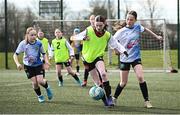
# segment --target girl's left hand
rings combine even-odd
[[[128,51],[124,51],[124,55],[127,57],[130,55],[126,52]]]
[[[163,37],[161,36],[157,36],[158,41],[159,40],[163,40]]]

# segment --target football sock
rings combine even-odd
[[[119,83],[118,84],[115,91],[114,97],[117,98],[118,98],[118,97],[121,93],[124,87],[121,87]]]
[[[40,87],[36,88],[38,89],[34,89],[34,90],[39,97],[41,94]]]
[[[144,83],[139,83],[142,94],[145,101],[148,101],[149,99],[148,95],[148,91],[146,82],[142,82]]]
[[[76,71],[79,73],[80,66],[76,66]]]
[[[107,82],[103,82],[104,89],[106,93],[107,98],[109,98],[111,95],[111,87],[109,81],[105,81]]]
[[[105,105],[107,103],[105,94],[102,98],[102,100],[104,103]]]
[[[43,71],[43,77],[45,77],[45,69],[41,70]]]
[[[84,80],[88,81],[87,80],[89,75],[89,73],[88,69],[85,69],[84,72]]]
[[[58,76],[59,81],[62,83],[63,82],[63,78],[61,74],[60,76]]]
[[[76,75],[72,76],[76,81],[79,81],[79,79],[77,75],[75,74]]]
[[[48,85],[47,80],[44,85],[42,85],[46,90],[48,87]]]

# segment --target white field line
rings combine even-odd
[[[13,86],[17,86],[30,84],[31,86],[31,81],[27,79],[27,82],[23,82],[13,83],[6,84],[4,85],[0,84],[0,86],[7,86],[8,87]],[[70,79],[71,76],[66,76],[62,78],[65,80]],[[55,79],[51,80],[47,80],[50,81],[58,81]]]
[[[162,70],[154,69],[148,70],[144,69],[143,72],[147,73],[145,72],[150,73],[161,73],[165,72],[165,71],[166,70]],[[112,73],[110,72],[114,73],[118,73],[121,71],[118,69],[111,69],[107,70],[108,73]],[[49,73],[54,72],[55,72],[55,70],[49,70],[45,72],[51,72]],[[61,70],[63,73],[67,73],[67,70],[63,70],[65,69]],[[82,75],[84,71],[85,70],[79,70]],[[134,72],[133,68],[132,70],[131,68],[130,72]],[[171,71],[166,71],[166,72],[170,72]],[[74,69],[73,71],[75,71]]]
[[[0,86],[16,86],[20,85],[31,84],[31,81],[26,81],[28,82],[24,82],[20,83],[22,82],[16,83],[12,83],[4,85],[1,85],[0,83]],[[144,72],[160,73],[163,73],[165,71],[163,70],[144,70]],[[70,75],[66,76],[65,77],[65,73],[67,73],[67,70],[62,70],[63,76],[64,76],[63,79],[70,79],[71,76]],[[119,73],[120,70],[118,69],[114,70],[107,70],[108,72],[107,71],[108,74],[115,73]],[[55,70],[48,70],[50,71],[45,71],[48,73],[55,73]],[[80,70],[81,77],[82,75],[83,77],[83,74],[84,70]],[[52,80],[47,80],[50,81],[56,81],[56,79]],[[135,72],[132,70],[130,70],[130,72]]]

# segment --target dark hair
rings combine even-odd
[[[136,19],[137,19],[137,15],[136,11],[132,11],[134,10],[128,12],[128,14],[130,14],[134,16],[135,18]]]
[[[101,15],[97,15],[95,18],[96,23],[97,22],[101,22],[105,23],[106,19],[102,16]]]

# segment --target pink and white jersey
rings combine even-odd
[[[140,43],[139,45],[140,39],[140,34],[144,31],[144,27],[141,25],[137,23],[132,26],[134,27],[128,28],[129,27],[124,27],[116,32],[114,36],[115,40],[116,38],[117,40],[120,44],[124,46],[127,51],[127,52],[129,55],[127,58],[125,55],[121,55],[120,57],[120,61],[123,62],[132,62],[136,60],[137,59],[141,58],[140,53]]]

